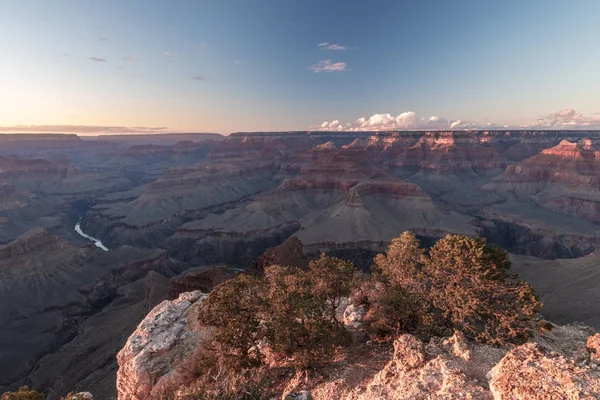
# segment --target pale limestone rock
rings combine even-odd
[[[313,399],[309,391],[302,391],[300,392],[287,394],[284,398],[284,400],[309,400]]]
[[[475,377],[485,379],[483,374],[477,374],[478,368],[471,364],[489,365],[488,370],[501,358],[501,352],[492,351],[470,352],[468,361],[454,354],[457,348],[464,356],[466,343],[462,343],[463,338],[459,335],[449,339],[433,341],[427,345],[412,335],[402,335],[394,343],[394,355],[391,361],[365,385],[361,385],[340,398],[350,400],[364,400],[387,399],[396,400],[407,399],[491,399],[491,394]]]
[[[357,329],[361,327],[367,312],[367,308],[362,305],[358,305],[350,304],[345,308],[343,316],[343,322],[347,327]]]
[[[573,361],[555,352],[549,353],[535,343],[528,343],[510,350],[506,355],[490,372],[490,388],[495,400],[521,400],[541,398],[556,399],[600,399],[600,374],[589,367],[581,367]]]
[[[586,347],[590,354],[591,359],[596,363],[600,363],[600,334],[596,333],[595,335],[589,337],[587,341]]]
[[[118,353],[117,357],[119,368],[117,375],[117,388],[119,400],[148,400],[161,398],[161,391],[168,390],[172,385],[177,385],[182,373],[178,367],[184,364],[186,359],[196,354],[203,341],[211,334],[208,330],[194,329],[195,316],[192,311],[207,295],[197,291],[180,294],[179,298],[173,301],[165,300],[154,308],[138,326],[136,330],[129,338],[124,348]]]
[[[78,392],[72,397],[66,400],[93,400],[93,395],[89,392]]]

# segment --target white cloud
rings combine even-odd
[[[484,123],[459,119],[455,120],[450,120],[437,116],[426,118],[419,117],[412,111],[403,112],[395,116],[391,114],[375,114],[370,117],[362,117],[353,122],[343,124],[338,120],[324,122],[309,128],[327,131],[375,131],[398,130],[458,130],[481,129],[570,129],[600,129],[600,113],[595,113],[590,116],[585,116],[571,109],[567,109],[539,118],[531,124],[520,126],[511,126],[502,124]]]
[[[322,60],[316,64],[307,68],[311,70],[316,73],[324,72],[345,71],[347,66],[345,62],[335,62],[335,63],[330,60]]]
[[[328,42],[325,42],[318,44],[318,47],[328,50],[345,50],[349,48],[346,46],[341,45],[337,44],[332,44]]]
[[[572,109],[565,109],[538,118],[531,126],[536,128],[555,129],[600,129],[600,113],[595,113],[590,116],[585,116]]]
[[[347,131],[375,131],[398,130],[416,130],[439,129],[473,129],[477,127],[485,128],[490,126],[479,125],[475,122],[458,120],[450,121],[444,118],[438,116],[434,116],[427,118],[420,118],[412,110],[395,115],[389,114],[375,114],[370,117],[362,117],[353,122],[344,124],[336,120],[329,122],[326,121],[319,125],[311,127],[311,129],[329,130],[338,131],[342,130]]]

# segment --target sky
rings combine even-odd
[[[302,130],[455,129],[482,127],[600,128],[600,0],[589,0],[235,0],[0,0],[0,132],[32,131],[113,132],[213,132]]]

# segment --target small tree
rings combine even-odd
[[[381,280],[389,285],[401,288],[413,298],[415,302],[419,303],[423,309],[429,308],[429,304],[427,296],[427,280],[423,271],[423,267],[427,259],[425,255],[425,250],[420,247],[420,242],[416,237],[414,233],[407,231],[397,238],[393,239],[386,253],[377,255],[375,259],[375,266],[374,270],[375,274],[379,274]]]
[[[511,263],[508,258],[508,254],[497,246],[489,247],[485,239],[456,235],[448,235],[434,245],[425,264],[424,270],[431,284],[430,293],[432,304],[441,311],[444,319],[441,323],[461,331],[468,337],[481,342],[500,344],[507,342],[518,342],[526,340],[529,334],[530,321],[542,305],[529,284],[516,280],[516,276],[510,274]]]
[[[275,354],[287,359],[290,364],[298,368],[305,368],[317,365],[328,359],[336,347],[347,344],[349,340],[349,336],[343,325],[331,313],[331,307],[325,299],[315,295],[312,291],[313,283],[308,273],[292,267],[271,266],[266,268],[265,275],[267,286],[268,313],[265,315],[267,328],[266,335],[270,348]]]
[[[2,395],[1,400],[45,400],[46,396],[36,391],[31,389],[27,386],[21,386],[17,392],[7,392]]]
[[[264,284],[262,280],[253,276],[242,274],[215,287],[208,297],[201,304],[198,315],[200,321],[203,325],[215,327],[213,338],[219,347],[217,354],[227,364],[238,367],[247,367],[259,365],[262,361],[262,357],[256,346],[263,336],[260,319],[265,307]]]
[[[431,303],[427,289],[427,280],[422,268],[426,261],[425,250],[420,247],[420,243],[413,232],[405,232],[400,236],[393,239],[385,254],[380,254],[376,256],[372,270],[372,278],[370,282],[366,282],[363,287],[364,296],[369,305],[369,311],[366,317],[367,328],[375,335],[381,337],[393,337],[403,332],[420,333],[431,333],[432,329]]]
[[[311,261],[309,265],[309,275],[311,282],[311,292],[322,299],[326,300],[330,306],[332,314],[335,315],[336,309],[339,307],[341,298],[349,296],[356,283],[357,270],[351,262],[341,260],[337,258],[326,256],[323,252],[319,259]]]

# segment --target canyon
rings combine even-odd
[[[546,305],[541,314],[555,323],[568,324],[579,321],[600,330],[600,252],[600,137],[597,131],[502,131],[394,132],[239,132],[226,137],[215,134],[81,136],[69,135],[15,135],[0,136],[0,393],[24,384],[49,390],[49,400],[58,399],[70,390],[88,391],[105,400],[116,394],[117,370],[116,354],[149,311],[163,300],[177,298],[181,293],[200,290],[204,293],[241,270],[257,271],[272,262],[302,265],[322,252],[349,260],[367,271],[375,254],[384,251],[391,239],[410,229],[426,244],[451,232],[482,237],[510,252],[514,271],[533,285]],[[89,240],[95,237],[108,251]]]

